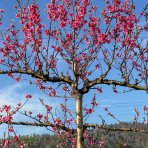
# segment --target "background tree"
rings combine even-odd
[[[85,119],[94,112],[95,107],[98,105],[96,101],[96,94],[102,92],[102,87],[106,85],[111,85],[115,93],[118,93],[117,85],[122,88],[123,92],[134,90],[141,90],[148,91],[147,81],[148,77],[148,69],[147,65],[148,55],[148,51],[147,44],[143,44],[143,40],[140,39],[141,34],[148,30],[146,6],[141,14],[137,17],[134,12],[135,8],[132,0],[123,0],[125,1],[115,0],[105,1],[106,7],[99,12],[96,6],[94,6],[90,0],[52,0],[48,2],[45,12],[42,12],[35,0],[31,1],[16,0],[17,2],[15,18],[11,23],[6,32],[1,32],[2,41],[0,45],[0,74],[7,74],[18,82],[19,81],[27,76],[29,83],[34,84],[43,92],[50,96],[55,97],[65,98],[65,104],[59,104],[64,115],[61,119],[59,115],[54,116],[51,106],[45,103],[43,99],[40,99],[41,104],[46,108],[47,112],[45,115],[39,113],[35,118],[30,111],[21,114],[26,115],[36,122],[14,122],[13,117],[26,103],[33,96],[30,94],[26,94],[26,102],[15,107],[5,105],[0,109],[4,114],[1,118],[1,123],[7,123],[9,126],[9,132],[14,132],[12,125],[15,124],[40,126],[51,127],[53,131],[57,133],[62,137],[60,131],[64,131],[65,136],[71,141],[73,147],[84,148],[84,137],[90,143],[87,129],[93,127],[99,127],[98,125],[84,124]],[[75,115],[68,108],[67,99],[74,98],[76,106]],[[93,95],[90,101],[91,107],[87,107],[83,106],[83,101],[84,95],[90,93]],[[1,8],[1,16],[0,14],[1,25],[3,25],[2,17],[4,12]],[[48,18],[48,22],[44,23],[44,19],[41,19],[41,15]],[[106,107],[105,111],[111,116],[115,118]],[[140,20],[144,21],[144,25],[140,25]],[[63,67],[60,67],[60,61],[63,61]],[[20,140],[15,134],[15,140]]]

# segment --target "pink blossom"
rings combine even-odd
[[[25,98],[29,99],[33,97],[32,96],[31,94],[27,94],[26,93]]]
[[[56,118],[54,122],[56,125],[60,125],[61,124],[61,120],[58,118]]]
[[[123,146],[125,148],[129,145],[126,143],[124,143]]]
[[[93,108],[88,108],[90,109],[84,109],[86,114],[91,114],[95,111],[94,110]]]
[[[17,83],[18,82],[20,81],[20,77],[16,77],[15,79]]]
[[[38,115],[37,113],[37,117],[40,121],[43,117],[43,115],[39,113]]]
[[[12,119],[13,119],[12,116],[2,116],[2,118],[0,118],[0,122],[6,122],[11,123]]]
[[[143,109],[144,111],[148,111],[148,107],[146,106],[144,106]]]
[[[52,106],[46,105],[46,109],[48,110],[49,113],[52,109]]]

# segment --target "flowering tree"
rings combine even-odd
[[[25,104],[19,104],[15,107],[4,105],[1,109],[4,115],[1,117],[0,122],[9,124],[9,133],[14,132],[15,133],[12,125],[27,125],[51,127],[52,131],[59,133],[63,131],[68,140],[71,141],[73,147],[82,148],[84,147],[84,138],[89,141],[89,136],[86,130],[91,127],[99,127],[99,125],[84,124],[84,118],[94,112],[94,108],[98,105],[96,101],[96,93],[102,93],[102,86],[111,85],[113,88],[114,93],[118,93],[117,86],[121,87],[123,91],[140,90],[148,91],[147,81],[148,77],[148,68],[147,64],[148,60],[148,51],[147,46],[140,37],[144,32],[148,31],[148,16],[146,12],[148,6],[146,6],[138,17],[134,14],[135,7],[132,0],[106,0],[105,3],[106,6],[99,15],[98,8],[89,0],[52,0],[48,3],[45,11],[41,12],[39,7],[35,0],[31,1],[16,0],[18,5],[13,7],[16,9],[15,20],[11,22],[10,26],[6,32],[1,32],[2,41],[0,44],[0,74],[6,74],[19,82],[24,75],[28,76],[29,83],[34,85],[49,96],[65,98],[65,103],[68,98],[74,98],[76,107],[75,111],[76,115],[72,113],[66,104],[59,104],[64,115],[64,119],[54,116],[52,112],[52,106],[45,104],[43,99],[40,99],[41,104],[47,109],[47,115],[39,114],[36,117],[32,116],[32,112],[21,113],[31,118],[36,122],[17,122],[13,121],[13,115],[17,113]],[[94,94],[91,100],[91,107],[89,108],[83,106],[83,96],[91,92],[93,90]],[[4,10],[1,9],[0,16],[0,24],[3,25],[3,18]],[[42,12],[49,22],[44,23],[44,19],[41,18]],[[29,100],[33,96],[30,94],[26,94],[26,99]],[[115,118],[106,107],[105,111],[110,115]],[[63,67],[59,66],[60,61],[64,62]],[[14,139],[19,141],[18,137],[15,135]],[[144,23],[140,25],[141,19]],[[4,140],[4,145],[7,143]],[[102,140],[99,144],[102,145]],[[106,128],[102,126],[101,128]]]

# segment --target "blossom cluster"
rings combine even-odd
[[[61,4],[57,5],[56,6],[55,1],[52,1],[51,3],[47,5],[48,19],[54,21],[56,21],[58,19],[60,22],[59,26],[62,28],[66,26],[68,19],[67,12],[65,8],[63,7],[65,6]]]

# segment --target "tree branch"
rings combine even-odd
[[[70,86],[72,84],[72,80],[68,77],[64,76],[59,77],[53,76],[55,77],[50,77],[47,75],[42,74],[35,72],[31,70],[10,70],[6,71],[0,70],[0,74],[11,74],[9,73],[23,74],[30,75],[35,78],[38,78],[44,81],[45,82],[54,82],[52,83],[57,82],[64,82],[69,84]]]
[[[131,84],[126,81],[120,82],[122,81],[112,80],[104,79],[100,78],[96,78],[95,80],[90,81],[86,84],[85,85],[82,89],[81,91],[84,93],[87,93],[90,88],[98,84],[114,85],[116,86],[116,85],[125,87],[132,88],[136,90],[143,90],[148,91],[148,86],[140,86],[136,84]]]
[[[65,127],[67,126],[62,125],[58,125],[51,123],[47,122],[49,123],[45,123],[39,122],[41,123],[33,122],[9,122],[11,123],[5,122],[0,122],[0,124],[6,124],[17,125],[30,126],[45,127],[50,127],[62,130],[67,131],[72,131],[72,129]]]
[[[12,123],[4,122],[0,122],[0,124],[6,124],[19,125],[30,126],[45,127],[50,127],[58,129],[65,131],[69,131],[69,132],[74,133],[77,131],[74,129],[69,128],[63,125],[58,125],[51,123],[47,122],[49,123],[45,123],[29,122],[10,122]],[[110,131],[114,131],[129,132],[129,131],[133,132],[148,133],[148,130],[135,128],[124,127],[122,128],[111,127],[102,125],[95,124],[91,124],[85,123],[83,127],[84,127],[84,130],[88,129],[86,128],[91,128],[95,129],[97,128]]]
[[[118,131],[127,132],[125,131],[130,132],[128,131],[135,132],[148,133],[148,130],[141,129],[135,128],[130,128],[126,127],[120,128],[105,126],[96,124],[87,124],[87,122],[84,126],[84,129],[91,128],[95,129],[96,128],[102,129],[110,131]]]

